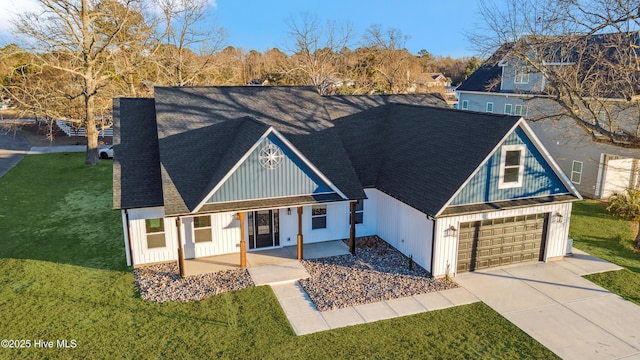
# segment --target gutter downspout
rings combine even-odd
[[[430,268],[431,278],[432,276],[433,278],[435,253],[434,254],[435,249],[436,233],[436,222],[435,218],[431,217],[432,216],[427,215],[427,219],[433,222],[433,226],[432,226],[431,255]]]
[[[127,237],[128,249],[129,261],[128,266],[133,266],[132,246],[131,241],[131,232],[129,222],[129,215],[127,209],[124,209],[125,219],[125,224]]]

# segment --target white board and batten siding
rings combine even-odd
[[[412,257],[413,261],[429,271],[431,264],[431,253],[432,245],[431,240],[433,232],[433,221],[429,220],[425,214],[376,189],[367,189],[367,196],[371,199],[375,199],[377,211],[376,217],[377,233],[380,237],[402,253],[408,257]]]
[[[184,234],[183,237],[185,258],[189,259],[193,258],[239,252],[240,248],[240,222],[235,212],[229,212],[225,213],[211,214],[211,221],[212,241],[195,243],[195,230],[193,224],[193,217],[182,217],[182,221]]]
[[[175,218],[164,218],[164,207],[152,207],[148,208],[131,209],[127,210],[129,219],[129,227],[132,261],[133,265],[164,262],[177,259],[177,234],[175,222]],[[165,233],[165,247],[152,249],[147,248],[147,241],[145,219],[152,219],[155,218],[163,218]]]
[[[565,256],[567,252],[567,246],[569,225],[569,221],[571,214],[572,204],[571,202],[497,211],[493,212],[480,213],[457,216],[437,218],[437,228],[435,234],[436,239],[433,276],[455,275],[455,269],[457,268],[458,240],[458,236],[446,236],[445,230],[452,226],[459,231],[461,223],[519,216],[523,215],[549,213],[548,227],[546,231],[546,236],[545,251],[543,260],[546,261],[550,259]],[[556,214],[562,215],[560,222]]]

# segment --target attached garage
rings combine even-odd
[[[544,213],[533,214],[461,223],[460,228],[458,248],[457,267],[458,273],[511,264],[535,260],[544,260],[545,237],[548,219],[548,214]]]

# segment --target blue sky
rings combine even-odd
[[[465,33],[475,28],[478,9],[476,0],[446,0],[442,1],[426,0],[385,0],[341,0],[310,1],[306,0],[217,0],[212,10],[219,24],[228,31],[228,45],[261,51],[277,47],[284,50],[288,38],[286,20],[292,17],[299,18],[304,12],[315,16],[322,21],[331,20],[351,22],[357,35],[356,41],[360,43],[362,34],[371,24],[379,24],[385,28],[396,28],[410,37],[406,44],[407,49],[415,54],[423,48],[435,55],[458,57],[475,55],[466,39]]]
[[[348,21],[352,23],[356,34],[354,46],[358,47],[364,31],[373,24],[379,24],[385,29],[394,27],[410,37],[406,44],[407,49],[414,54],[424,48],[434,55],[458,57],[474,55],[466,39],[465,33],[477,28],[477,14],[478,8],[476,0],[447,0],[441,1],[425,0],[243,0],[210,0],[210,17],[227,30],[228,38],[224,45],[229,45],[247,50],[253,49],[261,52],[276,47],[284,51],[288,42],[288,33],[287,20],[291,18],[299,18],[305,13],[315,16],[323,23],[327,20]],[[0,44],[14,42],[10,32],[10,20],[20,11],[37,9],[37,0],[18,0],[4,4],[0,16]]]

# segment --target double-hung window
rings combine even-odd
[[[468,100],[462,100],[462,110],[468,110]]]
[[[583,162],[577,161],[574,160],[572,164],[571,181],[576,184],[580,184],[583,168]]]
[[[494,106],[493,102],[487,102],[486,107],[486,112],[492,113],[493,111],[493,104]]]
[[[166,247],[165,233],[164,224],[164,218],[154,218],[152,219],[145,219],[146,234],[147,240],[147,249],[161,248]]]
[[[515,115],[519,116],[526,117],[527,113],[527,109],[528,110],[526,105],[516,105],[515,108]]]
[[[327,227],[327,205],[312,205],[312,229],[323,229]]]
[[[194,218],[193,220],[195,243],[212,242],[212,237],[211,216],[200,216]]]
[[[502,146],[501,151],[500,171],[499,178],[498,188],[503,189],[520,187],[523,185],[524,169],[524,165],[526,146],[522,144],[516,145],[506,145]]]
[[[528,84],[529,82],[529,73],[524,69],[516,69],[515,78],[515,83],[518,84]]]
[[[512,104],[505,104],[504,113],[505,114],[511,115],[512,113]]]
[[[357,200],[355,207],[355,223],[358,224],[362,224],[363,222],[364,204],[364,200]],[[351,217],[348,218],[351,219]]]

